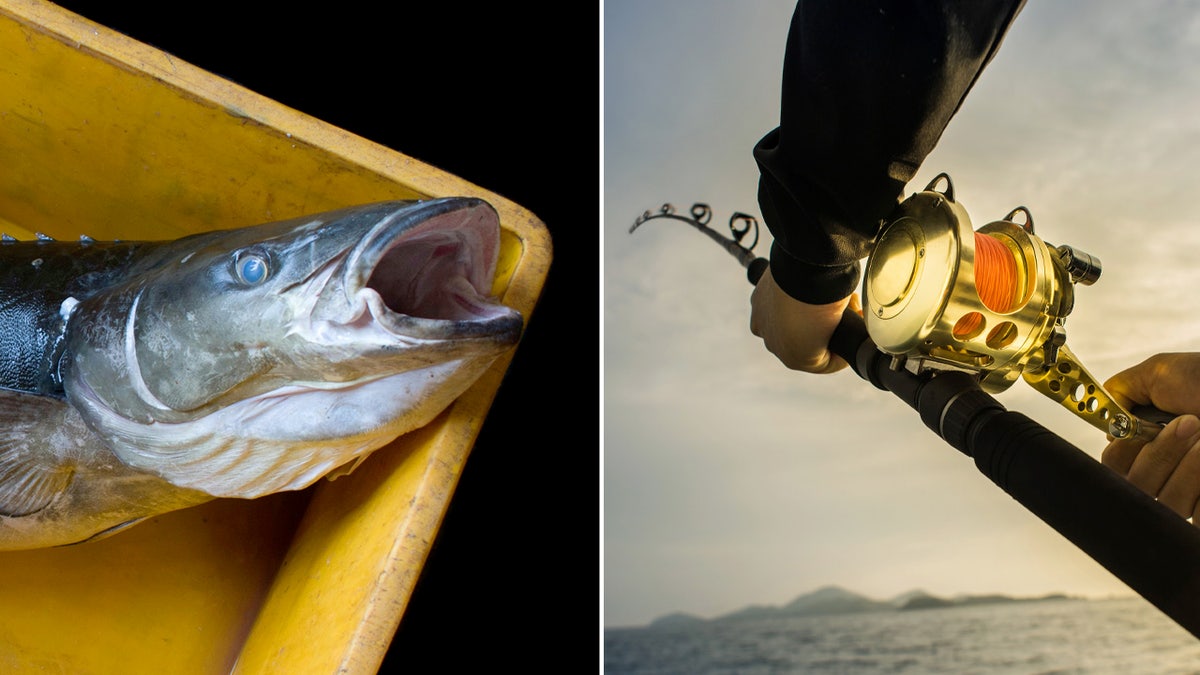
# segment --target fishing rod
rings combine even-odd
[[[1069,246],[1052,247],[1035,234],[1031,214],[1023,206],[976,231],[955,196],[949,176],[941,173],[922,191],[903,201],[882,231],[867,261],[863,282],[864,314],[847,309],[831,338],[829,350],[846,361],[859,377],[896,396],[916,411],[929,429],[971,459],[986,477],[1190,633],[1200,639],[1200,530],[1080,449],[1020,412],[1008,411],[993,395],[1021,379],[1071,412],[1115,438],[1152,439],[1171,416],[1147,406],[1126,410],[1091,376],[1067,346],[1063,320],[1074,307],[1074,284],[1094,284],[1101,272],[1099,259]],[[707,216],[690,223],[724,245],[746,268],[750,283],[756,283],[769,264],[739,243],[752,228],[757,243],[757,219],[740,213],[731,220],[732,240],[706,226],[712,211],[701,203],[691,211]],[[629,232],[651,219],[670,216],[683,221],[667,204],[655,216],[646,211]]]
[[[669,204],[662,205],[657,213],[646,211],[636,220],[629,230],[631,234],[639,227],[650,220],[663,218],[675,220],[689,224],[715,241],[736,258],[747,270],[747,275],[751,283],[755,284],[769,266],[769,261],[754,254],[752,250],[758,242],[758,221],[754,216],[737,211],[731,215],[728,225],[732,236],[727,238],[708,226],[712,216],[712,209],[708,204],[696,203],[690,208],[691,218],[686,218],[677,214],[673,205]],[[748,246],[741,243],[745,236],[753,231],[753,239]]]

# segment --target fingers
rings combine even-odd
[[[768,267],[754,287],[751,294],[751,316],[750,329],[752,334],[763,339],[766,327],[770,322],[774,294],[779,292]]]
[[[1170,422],[1157,437],[1142,448],[1130,466],[1127,476],[1130,481],[1149,494],[1158,496],[1160,491],[1197,439],[1192,438],[1200,428],[1200,420],[1193,416],[1184,416]]]
[[[751,295],[751,333],[762,339],[766,348],[788,368],[811,373],[831,373],[845,368],[848,364],[828,350],[828,342],[849,299],[823,305],[810,305],[794,299],[777,286],[768,269],[760,279]]]
[[[1187,452],[1179,462],[1158,493],[1158,500],[1183,517],[1193,517],[1197,509],[1197,503],[1200,498],[1200,447],[1193,443]]]
[[[1200,352],[1182,353],[1160,353],[1114,375],[1103,386],[1125,409],[1137,405],[1152,405],[1161,410],[1177,414],[1200,414],[1200,398],[1197,394],[1197,388],[1200,381]]]
[[[1123,476],[1128,476],[1131,467],[1138,454],[1146,444],[1142,441],[1125,439],[1126,440],[1113,440],[1103,451],[1101,455],[1101,462]]]
[[[1200,498],[1200,419],[1189,414],[1172,420],[1154,440],[1143,445],[1129,441],[1115,441],[1106,448],[1102,456],[1102,463],[1127,476],[1130,482],[1183,517],[1193,517],[1197,511],[1197,503]]]
[[[1149,377],[1146,371],[1146,361],[1135,366],[1122,371],[1114,375],[1103,384],[1105,390],[1109,392],[1120,406],[1127,410],[1137,404],[1146,404],[1150,402],[1149,385]]]
[[[1177,513],[1200,525],[1200,420],[1196,416],[1200,411],[1200,352],[1157,354],[1134,366],[1118,373],[1105,382],[1105,388],[1123,408],[1149,404],[1161,410],[1181,415],[1165,427],[1153,441],[1144,444],[1133,441],[1112,441],[1102,454],[1102,462]]]
[[[762,338],[762,333],[763,313],[757,309],[766,303],[762,298],[765,292],[767,280],[770,275],[770,271],[768,268],[753,288],[750,298],[751,307],[752,309],[750,319],[750,330],[753,335]]]
[[[861,317],[863,316],[863,310],[860,298],[858,293],[853,293],[850,297],[849,306],[853,311]]]
[[[815,374],[828,374],[836,372],[848,367],[848,363],[828,350],[826,350],[815,360],[809,362],[806,367],[796,369]]]

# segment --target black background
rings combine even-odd
[[[384,670],[461,672],[463,668],[569,671],[596,668],[599,661],[599,300],[600,108],[598,7],[580,4],[460,3],[319,3],[313,11],[291,3],[186,2],[143,4],[67,1],[59,5],[298,110],[440,168],[501,195],[534,212],[550,229],[555,254],[543,294],[466,466],[444,522],[384,664]]]

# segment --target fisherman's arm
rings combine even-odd
[[[1115,375],[1105,384],[1105,388],[1127,409],[1135,405],[1151,405],[1180,415],[1163,429],[1153,441],[1146,443],[1129,440],[1113,440],[1102,452],[1102,462],[1177,513],[1200,523],[1200,417],[1200,353],[1172,353],[1156,355]]]
[[[990,60],[1024,1],[855,3],[832,0],[798,3],[792,19],[784,59],[780,124],[757,143],[753,153],[761,172],[758,199],[764,222],[773,234],[770,275],[764,275],[752,297],[752,330],[787,367],[812,372],[831,372],[844,364],[825,349],[841,311],[858,282],[859,266],[876,234],[986,64]]]

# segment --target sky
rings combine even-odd
[[[635,217],[668,201],[683,213],[696,201],[713,206],[712,226],[722,230],[734,210],[759,216],[752,145],[777,124],[782,56],[793,3],[785,0],[607,0],[603,6],[603,397],[602,586],[604,626],[637,626],[677,610],[709,618],[752,605],[777,605],[831,583],[883,600],[916,588],[942,595],[970,593],[1130,595],[1125,585],[998,489],[963,456],[929,431],[900,399],[871,387],[849,371],[821,377],[787,370],[748,331],[750,286],[736,260],[683,222],[659,220],[628,233]],[[1200,6],[1184,2],[1031,0],[907,191],[917,191],[945,171],[976,227],[1028,206],[1043,240],[1085,250],[1104,262],[1099,282],[1077,289],[1075,310],[1067,320],[1067,343],[1085,366],[1101,380],[1157,352],[1200,349],[1200,318],[1193,289],[1200,287],[1196,201],[1200,170]],[[996,397],[1007,407],[1027,414],[1098,459],[1105,436],[1020,382]],[[767,256],[771,237],[764,227],[756,252]]]

